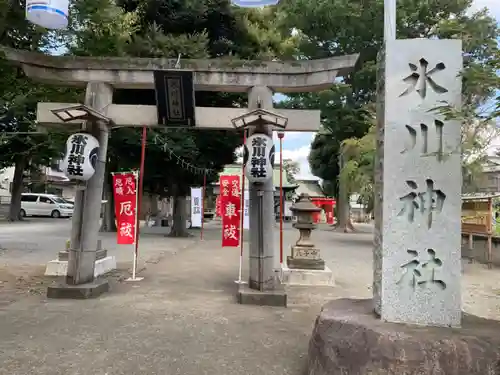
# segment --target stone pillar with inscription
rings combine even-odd
[[[461,326],[461,250],[460,227],[461,197],[461,177],[460,122],[444,119],[436,108],[445,104],[455,107],[460,106],[462,57],[461,40],[440,40],[414,39],[388,41],[381,56],[378,94],[379,100],[377,112],[378,131],[375,185],[376,190],[374,268],[374,292],[375,312],[385,321],[424,325],[447,326]]]
[[[75,206],[72,219],[72,225],[70,245],[68,256],[66,278],[66,284],[49,286],[47,292],[48,298],[88,298],[95,297],[109,290],[109,285],[106,279],[96,279],[95,277],[117,267],[114,257],[106,257],[98,259],[100,247],[98,236],[100,225],[100,216],[102,201],[103,186],[105,178],[105,168],[108,140],[110,130],[107,124],[100,120],[93,120],[88,123],[90,133],[99,140],[99,148],[94,174],[87,182],[84,189],[78,189],[75,198]],[[86,105],[105,115],[109,106],[112,102],[113,89],[110,85],[100,82],[89,82],[87,86],[85,100]]]
[[[271,165],[267,165],[272,176],[260,183],[250,183],[249,190],[250,205],[249,212],[249,275],[248,288],[241,283],[238,290],[238,302],[244,304],[270,305],[277,306],[286,306],[287,302],[286,292],[280,282],[275,265],[275,258],[277,251],[274,241],[274,228],[275,224],[274,207],[274,189]],[[265,86],[256,86],[249,89],[249,110],[263,109],[271,110],[273,106],[272,90]],[[250,133],[247,142],[254,136],[259,134],[266,135],[271,142],[272,136],[272,126],[261,119],[248,129]],[[249,160],[246,168],[255,168]],[[264,155],[259,153],[259,159]]]
[[[273,179],[272,177],[260,185],[250,184],[249,189],[250,201],[249,220],[250,224],[249,243],[249,259],[250,265],[249,286],[254,289],[263,291],[266,290],[274,290],[276,282],[274,270],[274,258],[275,254],[274,235],[274,204]],[[254,87],[249,92],[249,109],[263,108],[266,109],[272,109],[273,105],[272,98],[272,91],[266,87]],[[254,134],[262,133],[266,135],[272,137],[272,128],[268,125],[249,129]]]

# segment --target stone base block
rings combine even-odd
[[[76,285],[60,284],[62,285],[48,287],[47,294],[47,298],[70,299],[84,299],[95,298],[99,296],[104,293],[109,291],[109,284],[107,280],[103,279],[97,279],[90,283]]]
[[[283,284],[290,285],[315,286],[334,286],[334,279],[333,272],[327,267],[323,270],[299,269],[292,269],[283,264],[281,267],[280,279]]]
[[[58,260],[61,261],[68,261],[69,256],[69,252],[66,250],[64,251],[60,251],[58,254]],[[107,250],[103,249],[96,251],[96,260],[99,260],[104,258],[107,257]]]
[[[324,270],[325,268],[325,264],[324,260],[320,259],[311,259],[295,258],[288,256],[287,259],[287,266],[292,269],[299,269],[320,270]]]
[[[277,286],[275,290],[262,292],[258,290],[252,289],[246,285],[240,284],[238,289],[237,300],[238,298],[238,303],[243,304],[265,306],[287,307],[287,295],[282,285]]]
[[[374,316],[372,300],[361,300],[339,299],[330,302],[324,306],[316,321],[309,346],[307,375],[325,375],[338,374],[361,375],[481,375],[500,373],[500,321],[487,320],[470,315],[464,314],[461,328],[428,327],[383,322]]]
[[[94,278],[116,269],[116,260],[114,256],[109,256],[95,261]],[[66,276],[67,272],[68,265],[68,261],[54,260],[48,263],[45,272],[45,276]]]

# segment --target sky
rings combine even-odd
[[[308,133],[286,132],[283,141],[283,159],[291,159],[298,162],[300,167],[299,177],[310,178],[315,178],[311,173],[307,159],[309,154],[311,142],[314,136],[314,133]],[[500,22],[500,0],[475,0],[473,6],[473,10],[477,10],[486,7],[489,9],[491,14]],[[276,136],[274,136],[275,146],[276,144],[276,150],[279,150],[279,142]],[[496,146],[500,147],[500,138],[494,142]],[[275,99],[279,100],[281,96],[277,95]]]

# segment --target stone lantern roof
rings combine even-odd
[[[312,203],[310,198],[308,194],[304,193],[302,193],[297,200],[290,209],[295,215],[295,213],[306,212],[318,212],[322,209],[318,207]]]

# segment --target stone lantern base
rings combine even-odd
[[[287,257],[287,264],[289,268],[294,269],[324,270],[325,266],[325,262],[320,257],[320,250],[312,246],[303,246],[297,245],[292,247],[292,255]]]
[[[312,246],[292,246],[292,256],[287,256],[287,265],[282,265],[280,282],[287,285],[318,286],[333,286],[334,284],[333,272],[326,266],[324,260],[320,258],[320,250]]]

